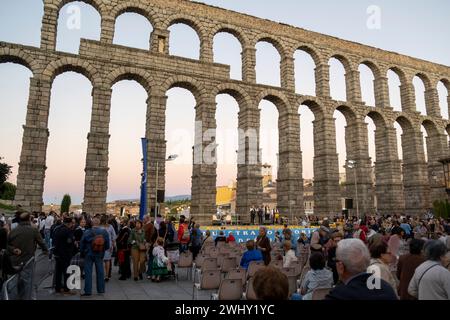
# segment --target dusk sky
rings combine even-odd
[[[351,0],[343,1],[321,0],[314,1],[292,0],[206,0],[201,2],[357,42],[450,66],[449,18],[450,2],[445,0],[416,1],[396,0]],[[50,135],[47,153],[47,168],[44,195],[44,203],[59,203],[64,193],[71,194],[73,203],[81,203],[83,198],[84,169],[92,102],[90,81],[82,75],[70,72],[62,74],[55,79],[52,89],[49,122]],[[108,200],[138,198],[141,167],[140,139],[145,133],[146,91],[134,81],[122,81],[113,86],[110,132],[110,150]],[[169,91],[166,115],[167,154],[179,154],[179,159],[166,165],[166,195],[190,194],[192,167],[192,151],[196,100],[188,90],[174,88]],[[30,71],[22,65],[0,63],[0,157],[13,166],[13,173],[9,180],[15,184],[28,98]],[[42,0],[1,0],[0,23],[0,41],[39,46],[43,5]],[[228,95],[217,96],[217,140],[219,144],[218,185],[227,185],[236,178],[237,122],[238,104]],[[72,2],[62,8],[58,25],[57,50],[78,53],[79,38],[100,39],[100,16],[93,7],[80,2]],[[152,27],[145,17],[128,13],[117,18],[114,43],[148,50]],[[260,105],[263,161],[274,165],[273,171],[276,175],[276,155],[278,151],[277,112],[273,104],[264,101]],[[214,61],[231,65],[231,78],[241,79],[240,43],[230,34],[219,34],[214,41]],[[266,43],[258,43],[257,48],[257,82],[279,86],[279,56],[275,48]],[[194,31],[185,25],[175,25],[170,28],[170,54],[199,59],[199,41]],[[305,107],[300,107],[302,153],[304,178],[312,178],[313,145],[312,128],[313,114]],[[314,64],[308,54],[296,52],[296,89],[298,93],[314,95]],[[330,79],[333,99],[345,100],[344,68],[337,61],[331,61]],[[336,111],[337,142],[341,172],[346,158],[344,136],[345,118]],[[363,97],[367,104],[373,106],[373,76],[367,68],[360,67]],[[399,80],[389,73],[391,104],[400,111]],[[381,10],[380,29],[371,29],[366,25],[370,15],[367,11],[373,4]],[[425,112],[423,85],[417,78],[414,82],[416,89],[417,110]],[[441,83],[439,89],[442,114],[448,120],[447,92]],[[71,28],[69,23],[74,7],[80,9],[80,28]],[[373,138],[374,124],[369,120],[370,155],[375,162]]]

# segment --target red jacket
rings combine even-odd
[[[235,242],[235,237],[231,234],[230,233],[228,237],[227,238],[227,242],[226,240],[227,243],[231,242]]]
[[[185,228],[187,229],[188,228],[188,224],[186,223],[182,223],[184,224],[180,224],[178,230],[178,240],[181,244],[185,244],[189,242],[189,240],[182,240],[185,229]]]

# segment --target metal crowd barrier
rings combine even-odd
[[[2,300],[32,300],[33,287],[34,265],[35,258],[32,257],[21,267],[19,272],[10,277],[3,283],[2,290]]]

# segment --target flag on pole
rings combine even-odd
[[[143,157],[142,164],[143,162],[143,170],[141,176],[141,189],[140,204],[140,208],[139,219],[142,220],[147,213],[147,144],[148,140],[145,138],[141,138]]]

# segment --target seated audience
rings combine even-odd
[[[246,242],[246,246],[247,250],[243,255],[241,260],[240,265],[242,268],[247,269],[251,261],[263,261],[263,257],[261,252],[259,249],[255,249],[255,242],[252,240],[250,240]]]
[[[287,276],[277,269],[272,267],[267,267],[257,271],[254,277],[253,284],[256,296],[258,300],[274,301],[283,300],[287,300],[289,296],[289,285]]]

